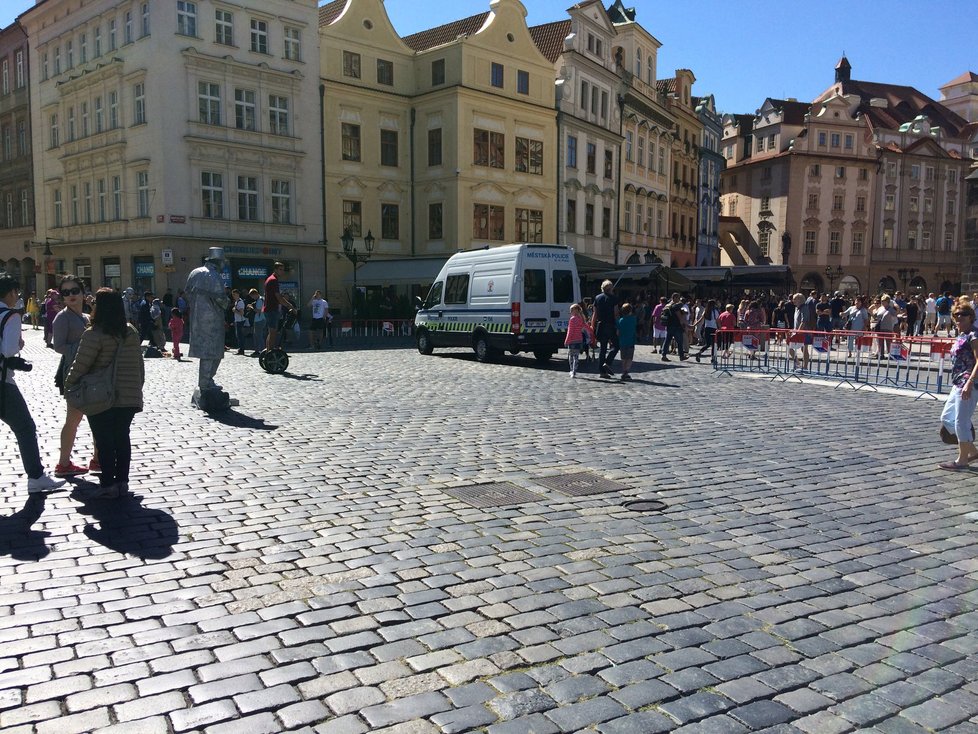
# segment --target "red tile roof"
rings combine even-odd
[[[971,82],[971,83],[978,82],[978,75],[971,71],[967,71],[944,85],[941,88]]]
[[[909,86],[854,80],[850,80],[831,87],[814,100],[814,105],[824,102],[835,94],[837,86],[841,86],[843,95],[857,95],[860,99],[857,111],[869,119],[872,126],[879,128],[894,130],[922,114],[927,116],[933,126],[940,126],[950,137],[959,137],[967,121],[941,104],[914,88]],[[884,99],[887,103],[887,107],[879,107],[871,104],[871,99]]]
[[[320,27],[330,24],[336,20],[347,5],[347,0],[334,0],[319,7],[319,18],[318,22]]]
[[[424,51],[454,41],[460,36],[473,34],[481,29],[489,15],[489,11],[485,12],[429,29],[407,36],[402,39],[405,44],[416,51]]]
[[[677,87],[677,81],[675,77],[671,78],[660,79],[656,80],[656,88],[660,93],[667,94],[676,93]]]
[[[530,27],[529,31],[536,45],[542,54],[553,64],[564,51],[564,41],[571,31],[571,21],[568,19]]]

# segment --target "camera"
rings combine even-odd
[[[29,372],[33,369],[33,365],[22,357],[16,356],[0,358],[0,365],[11,371],[20,371]]]

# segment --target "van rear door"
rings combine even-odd
[[[551,294],[552,298],[550,316],[550,323],[555,331],[566,332],[568,326],[570,305],[579,301],[577,294],[579,287],[577,280],[576,270],[562,262],[554,261],[551,272]]]

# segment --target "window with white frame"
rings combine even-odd
[[[394,66],[392,61],[384,59],[377,59],[377,83],[387,86],[392,86],[394,83]]]
[[[53,55],[53,71],[55,75],[59,75],[61,72],[61,50],[60,46],[56,46]]]
[[[835,179],[845,179],[846,175],[846,166],[837,166],[835,169]]]
[[[817,251],[817,232],[813,230],[806,230],[804,233],[804,254],[809,255],[814,255]]]
[[[114,129],[118,128],[120,124],[119,120],[118,105],[118,93],[115,91],[110,91],[109,96],[109,128]]]
[[[952,233],[949,232],[945,234],[944,243],[944,251],[950,251],[954,249],[954,241]]]
[[[215,42],[222,45],[233,46],[233,17],[231,12],[226,10],[218,9],[215,12]]]
[[[278,135],[289,135],[289,98],[277,95],[269,95],[268,101],[269,107],[269,132]]]
[[[931,166],[927,166],[925,169],[925,181],[934,181],[935,177],[935,167]]]
[[[955,214],[955,201],[950,199],[946,201],[946,215],[949,217],[953,217]]]
[[[284,30],[284,55],[287,60],[296,61],[301,61],[301,32],[299,28],[290,27],[286,26]]]
[[[895,194],[886,194],[884,201],[884,209],[890,211],[895,209]]]
[[[916,230],[910,230],[907,235],[907,248],[910,250],[917,250],[917,234]]]
[[[10,89],[10,74],[9,59],[4,57],[0,63],[0,93],[5,95],[9,93]]]
[[[75,137],[75,114],[74,107],[72,106],[68,108],[67,115],[67,141],[74,141]]]
[[[239,176],[237,178],[238,204],[238,219],[244,221],[258,221],[258,190],[257,177]]]
[[[357,53],[349,51],[343,51],[343,75],[348,77],[360,79],[361,75],[361,56]]]
[[[190,2],[186,0],[177,0],[177,33],[180,35],[196,37],[197,33],[197,7],[195,2]]]
[[[251,51],[263,54],[268,54],[268,22],[256,19],[250,19],[250,29]]]
[[[664,237],[664,210],[661,208],[657,208],[656,213],[656,237]]]
[[[912,212],[919,212],[919,198],[916,196],[909,196],[909,210]]]
[[[837,255],[841,254],[841,244],[842,232],[838,231],[830,231],[829,248],[829,255]]]
[[[343,200],[342,205],[343,217],[342,226],[344,230],[349,229],[352,236],[357,237],[361,236],[362,230],[362,202],[357,200]]]
[[[84,198],[84,220],[86,224],[91,224],[93,220],[92,216],[93,212],[92,205],[92,191],[91,182],[86,181],[83,186]]]
[[[290,181],[284,180],[272,180],[271,187],[272,222],[279,224],[291,224],[291,185]]]
[[[808,209],[818,209],[819,205],[819,193],[813,192],[808,194]]]
[[[142,124],[146,122],[145,91],[145,84],[141,82],[133,85],[133,125]]]
[[[490,77],[490,83],[493,87],[502,88],[504,85],[504,67],[501,63],[491,62]]]
[[[864,232],[853,232],[851,246],[851,254],[855,256],[861,255],[863,254],[864,238]]]
[[[235,127],[242,130],[257,131],[257,117],[256,94],[255,90],[250,90],[237,88],[235,91]]]
[[[645,145],[646,139],[643,137],[639,137],[638,140],[637,153],[637,157],[636,162],[638,167],[645,167]]]
[[[69,39],[66,43],[66,59],[67,69],[71,70],[74,66],[74,55],[73,48],[74,50],[73,40]]]
[[[827,144],[827,134],[823,131],[819,131],[817,135],[817,143],[819,147],[825,147]]]
[[[429,203],[428,210],[428,238],[432,240],[438,240],[443,238],[443,202]]]
[[[844,195],[838,194],[833,194],[833,211],[840,212],[844,210]]]
[[[885,249],[892,249],[894,240],[893,239],[893,229],[888,227],[883,229],[882,236],[882,247]]]
[[[845,134],[844,139],[844,149],[851,151],[854,147],[854,134]]]
[[[201,176],[201,192],[202,214],[204,218],[220,219],[224,217],[223,206],[223,175],[216,172],[202,171]]]
[[[41,56],[41,77],[42,81],[46,81],[49,77],[49,59],[48,52],[45,50]]]
[[[199,121],[204,124],[217,125],[221,125],[221,106],[220,85],[212,82],[198,81]]]
[[[922,232],[921,249],[926,250],[931,250],[931,239],[932,237],[931,232],[927,231]]]
[[[110,19],[108,26],[109,42],[108,44],[110,52],[115,51],[117,47],[116,32],[116,19]],[[194,27],[196,17],[194,13]],[[185,35],[191,35],[190,33]]]
[[[31,224],[29,206],[29,197],[27,189],[22,189],[20,198],[21,202],[21,225],[26,226]]]
[[[758,238],[758,244],[760,252],[764,257],[768,256],[770,247],[770,231],[766,229],[759,233]]]
[[[78,213],[79,215],[78,202],[78,190],[77,185],[72,185],[70,189],[70,194],[71,198],[70,205],[71,206],[70,213],[70,225],[77,225],[79,222]]]
[[[126,11],[124,18],[124,44],[129,44],[133,42],[133,26],[132,11]]]
[[[23,88],[26,84],[26,78],[24,62],[24,50],[19,50],[15,52],[15,84],[17,88]]]
[[[26,130],[26,120],[19,120],[17,123],[17,152],[18,156],[26,156],[28,152]]]
[[[929,214],[933,213],[933,197],[924,197],[924,213]]]
[[[79,37],[79,44],[80,62],[84,65],[87,61],[87,34],[83,32]]]
[[[659,147],[658,160],[658,173],[661,175],[665,175],[666,168],[666,164],[665,159],[666,150],[664,145]]]
[[[624,211],[623,230],[627,232],[632,232],[632,202],[627,200],[624,203]]]
[[[634,74],[640,81],[642,74],[642,52],[640,48],[637,48],[636,50],[635,59]]]
[[[920,176],[920,164],[912,164],[910,168],[910,178],[913,180],[919,180]]]
[[[94,30],[93,36],[94,38],[94,58],[99,58],[102,54],[102,43],[101,26],[97,25]]]
[[[140,171],[136,173],[137,196],[137,217],[149,217],[149,209],[150,197],[148,171]]]
[[[830,147],[835,148],[840,147],[841,141],[841,137],[839,133],[830,133]]]
[[[59,122],[58,113],[50,114],[50,148],[58,148],[60,144],[59,133]]]
[[[150,35],[150,11],[148,2],[141,3],[141,36],[144,37]]]
[[[860,196],[856,198],[856,202],[855,211],[858,213],[864,213],[866,210],[866,196]]]
[[[123,204],[121,182],[121,176],[113,176],[112,181],[113,219],[117,221],[122,219],[123,215]]]
[[[535,243],[543,243],[543,211],[520,208],[516,208],[516,237],[518,242]]]
[[[63,227],[62,195],[60,188],[53,191],[53,209],[54,227]]]
[[[103,101],[101,96],[96,96],[94,102],[95,130],[96,133],[101,133],[104,128],[104,118]]]
[[[80,107],[81,129],[81,137],[87,137],[90,131],[88,101],[82,101]]]
[[[390,203],[381,203],[381,238],[391,240],[399,239],[400,235],[399,222],[399,205]]]
[[[98,179],[97,184],[97,200],[98,222],[105,222],[107,218],[107,200],[106,183],[105,179]]]

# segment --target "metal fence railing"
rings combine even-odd
[[[731,375],[735,373],[757,373],[776,379],[817,379],[836,382],[837,387],[848,386],[854,389],[888,387],[919,392],[921,397],[945,394],[949,391],[952,339],[932,337],[910,337],[881,332],[829,332],[763,329],[717,331],[712,364],[718,375]]]

